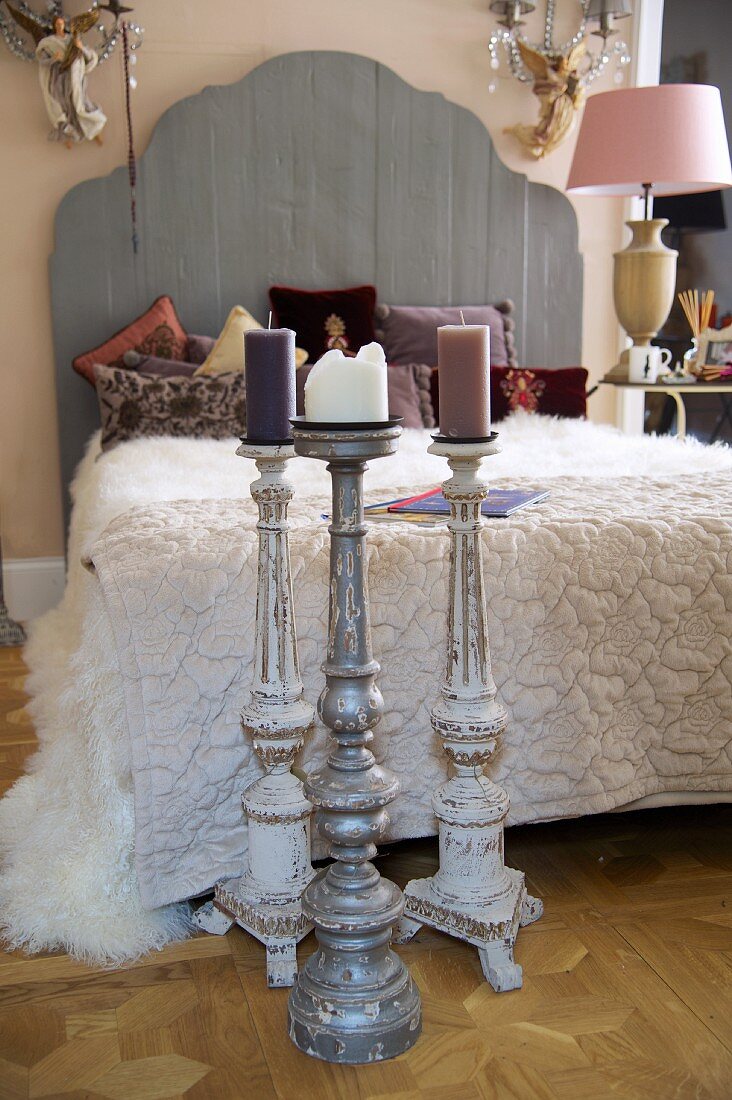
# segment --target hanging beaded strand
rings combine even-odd
[[[130,73],[130,48],[127,23],[123,20],[121,24],[123,44],[122,50],[124,78],[127,139],[127,158],[130,193],[130,206],[132,229],[132,239],[133,253],[138,254],[139,238],[137,231],[137,216],[136,193],[137,168],[134,144],[131,103],[132,80],[136,80]]]

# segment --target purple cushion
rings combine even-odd
[[[404,417],[403,427],[410,428],[436,427],[430,389],[432,372],[430,367],[419,364],[390,365],[387,374],[389,409],[390,414]],[[313,365],[306,365],[296,371],[296,410],[298,415],[304,415],[304,386]]]
[[[514,337],[513,302],[507,301],[495,305],[455,307],[409,306],[398,306],[379,304],[376,309],[376,339],[382,343],[389,364],[420,363],[437,367],[437,327],[447,324],[461,324],[460,311],[461,307],[467,324],[487,324],[491,329],[491,366],[517,366]]]
[[[187,349],[188,361],[196,366],[202,365],[212,350],[216,341],[213,337],[202,335],[188,334],[188,344]]]
[[[135,351],[125,352],[120,369],[127,369],[133,372],[154,375],[158,377],[191,377],[197,369],[197,363],[178,360],[162,359],[158,357],[142,355]]]

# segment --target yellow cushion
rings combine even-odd
[[[230,312],[222,331],[205,361],[194,371],[194,376],[207,375],[215,375],[242,370],[244,365],[244,335],[247,331],[263,328],[250,313],[241,306],[234,306]],[[308,358],[307,353],[302,349],[296,348],[296,367],[302,366]]]

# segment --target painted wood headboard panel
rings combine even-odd
[[[136,257],[131,250],[126,169],[77,185],[59,205],[51,273],[62,475],[66,487],[98,418],[93,390],[71,370],[71,358],[107,338],[164,293],[171,294],[187,330],[217,335],[232,305],[241,303],[262,319],[266,318],[268,285],[277,282],[312,288],[373,282],[382,301],[409,304],[463,304],[515,300],[519,361],[533,365],[576,365],[581,359],[582,268],[573,208],[562,194],[510,171],[498,159],[487,131],[477,117],[437,93],[415,90],[383,65],[364,57],[337,52],[302,52],[276,56],[233,85],[210,88],[173,106],[161,119],[139,166],[138,199],[141,246]]]

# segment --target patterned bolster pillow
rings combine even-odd
[[[140,438],[167,436],[220,439],[238,437],[244,434],[246,416],[244,375],[242,371],[214,376],[182,377],[164,377],[149,375],[133,370],[95,365],[94,372],[102,426],[101,445],[104,452],[123,442]]]

